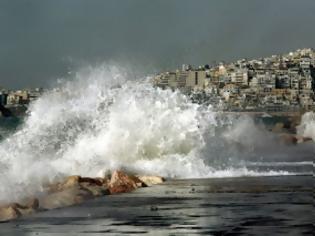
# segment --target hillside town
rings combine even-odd
[[[13,106],[26,105],[28,104],[37,98],[43,93],[43,89],[41,88],[32,89],[22,90],[11,90],[1,89],[0,87],[0,104],[4,106]]]
[[[0,117],[6,112],[2,109],[7,109],[8,115],[9,116],[11,116],[11,114],[18,115],[24,115],[30,103],[35,100],[40,96],[41,96],[44,91],[42,88],[29,89],[21,90],[11,90],[5,89],[0,87]]]
[[[171,72],[166,72],[159,74],[153,78],[154,85],[163,89],[168,88],[175,90],[180,90],[190,95],[195,102],[210,104],[219,109],[230,111],[284,111],[315,110],[315,53],[313,49],[300,49],[284,55],[274,55],[270,57],[252,60],[242,59],[232,63],[221,63],[211,66],[207,65],[194,68],[189,65],[183,65],[181,69]]]
[[[31,102],[37,98],[43,93],[43,89],[41,88],[36,88],[36,89],[16,90],[12,90],[0,89],[0,104],[4,106],[8,106],[25,105],[29,104]]]
[[[154,86],[164,89],[169,88],[173,90],[179,90],[190,96],[194,102],[209,104],[218,109],[226,111],[286,111],[315,110],[315,53],[313,49],[300,49],[283,55],[274,55],[270,57],[251,60],[242,59],[232,63],[221,63],[211,66],[207,65],[194,68],[189,65],[183,65],[181,69],[176,71],[160,73],[153,78],[153,82]],[[41,88],[18,90],[8,90],[0,87],[0,105],[10,109],[23,111],[27,109],[28,104],[38,98],[45,91]]]

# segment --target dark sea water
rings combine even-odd
[[[13,222],[0,224],[0,235],[127,235],[289,235],[313,235],[313,176],[284,176],[282,177],[256,177],[209,179],[175,180],[170,180],[161,185],[137,190],[131,193],[118,195],[107,196],[90,201],[78,206],[38,213]]]
[[[9,135],[9,134],[14,132],[22,123],[23,118],[21,117],[13,117],[5,118],[0,116],[0,141],[2,140]]]

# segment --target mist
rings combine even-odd
[[[168,70],[176,68],[185,63],[196,65],[210,63],[217,61],[232,61],[239,58],[253,58],[266,56],[306,47],[315,47],[315,33],[311,28],[311,23],[315,21],[315,16],[312,12],[315,8],[315,1],[311,0],[240,0],[236,1],[224,0],[200,1],[176,0],[157,0],[153,1],[141,0],[134,1],[128,0],[87,1],[81,0],[56,1],[40,0],[18,1],[4,0],[0,1],[0,87],[19,88],[42,86],[48,86],[59,77],[66,77],[68,73],[88,64],[111,61],[130,68],[139,73],[153,73],[163,70]]]

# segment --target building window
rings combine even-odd
[[[198,72],[195,72],[195,85],[198,85]]]

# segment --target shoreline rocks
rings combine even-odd
[[[163,177],[159,176],[137,176],[140,180],[148,186],[150,186],[160,184],[166,181],[165,180]]]
[[[270,130],[270,132],[271,132],[278,135],[280,142],[287,145],[295,145],[302,144],[307,142],[311,142],[314,140],[310,137],[307,137],[299,135],[297,133],[296,127],[300,124],[300,120],[295,119],[293,120],[289,120],[291,121],[287,124],[280,122],[276,123]]]
[[[110,176],[103,178],[93,178],[77,176],[69,176],[64,181],[49,185],[45,187],[46,194],[38,198],[33,198],[27,201],[24,205],[19,203],[14,203],[0,206],[0,223],[16,219],[22,216],[34,213],[38,211],[47,210],[65,207],[82,203],[83,202],[94,198],[112,194],[127,193],[135,190],[138,188],[150,186],[163,183],[165,179],[159,176],[140,176],[130,175],[122,171],[116,170]]]
[[[39,203],[38,199],[34,198],[24,205],[17,203],[13,203],[0,207],[0,222],[9,221],[17,218],[23,215],[27,215],[36,212],[39,208]]]
[[[313,141],[313,139],[309,137],[305,137],[298,135],[294,134],[282,133],[280,136],[280,141],[285,144],[290,145],[295,145]]]
[[[142,187],[146,187],[148,186],[137,177],[132,175],[128,175],[125,173],[121,171],[114,171],[111,177],[111,179],[108,185],[109,189],[109,192],[112,194],[121,193],[130,192],[138,188]]]

